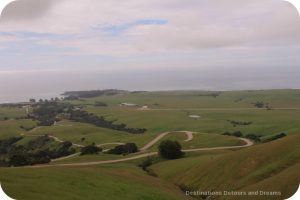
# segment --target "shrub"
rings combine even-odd
[[[165,140],[160,143],[159,148],[158,146],[160,156],[167,159],[176,159],[182,157],[184,153],[181,150],[182,147],[181,146],[177,141]]]
[[[139,165],[137,166],[141,167],[144,171],[146,171],[148,167],[152,165],[153,161],[151,157],[146,157],[148,158],[143,159]]]
[[[233,132],[224,132],[223,135],[232,136],[238,137],[242,137],[243,135],[241,131],[237,131]]]
[[[114,148],[115,149],[111,149],[107,152],[110,154],[118,154],[116,155],[127,154],[134,153],[138,151],[138,148],[136,144],[134,143],[127,143],[124,145],[119,145]]]
[[[102,148],[95,146],[95,144],[90,145],[86,146],[81,149],[81,155],[93,154],[97,154],[102,151]]]
[[[261,141],[260,137],[262,137],[254,134],[249,134],[244,137],[252,140],[256,142],[260,142]]]
[[[263,141],[264,142],[268,142],[276,140],[287,136],[285,133],[281,133],[279,134],[278,134],[274,136]]]

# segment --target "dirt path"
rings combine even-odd
[[[145,151],[147,150],[160,140],[167,135],[173,132],[166,132],[159,134],[159,135],[148,143],[143,147],[139,150],[141,151]],[[176,132],[185,133],[187,136],[187,140],[186,138],[185,142],[189,141],[193,139],[193,132],[189,131],[174,131],[174,133]]]
[[[202,151],[215,150],[219,150],[234,149],[243,148],[251,146],[254,144],[251,140],[244,138],[238,138],[241,140],[245,142],[247,144],[243,145],[235,146],[219,147],[204,148],[200,148],[192,149],[182,150],[185,152],[189,152]]]
[[[58,164],[54,164],[40,165],[25,167],[26,168],[34,168],[53,167],[57,167],[62,166],[60,167],[67,166],[89,166],[93,165],[110,164],[124,162],[138,159],[156,155],[159,153],[157,152],[148,152],[150,153],[146,153],[140,154],[126,158],[111,160],[100,161],[88,162],[76,163]],[[191,149],[183,150],[183,152],[192,152],[201,151],[218,150],[235,149],[239,148],[243,148],[251,146],[254,144],[251,140],[243,138],[239,138],[243,141],[247,143],[245,145],[237,146],[218,147],[206,148]],[[162,133],[164,134],[159,134],[162,135],[166,135],[169,133]],[[152,139],[151,143],[153,141]]]
[[[78,166],[89,166],[93,165],[110,164],[124,162],[138,159],[151,156],[156,155],[159,153],[157,152],[148,152],[150,153],[145,153],[134,155],[130,157],[112,160],[99,161],[87,162],[77,163],[57,164],[53,163],[42,165],[28,166],[23,167],[25,168],[40,168],[49,167]],[[220,150],[225,150],[232,149],[245,148],[253,145],[254,144],[251,140],[244,138],[238,138],[241,140],[245,142],[246,143],[245,145],[235,146],[218,147],[206,148],[188,149],[182,151],[184,152],[194,152],[199,151]],[[165,136],[172,132],[166,132],[161,134],[152,140],[142,148],[140,152],[144,151],[148,149]],[[187,131],[181,131],[181,132],[186,134],[188,138],[184,141],[189,141],[193,139],[193,132]],[[71,155],[53,160],[51,161],[59,161],[77,156],[80,154],[78,153]],[[105,143],[101,145],[110,144],[120,144],[118,143]]]

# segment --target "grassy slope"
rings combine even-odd
[[[131,94],[115,96],[103,96],[95,98],[90,99],[86,99],[86,101],[74,101],[74,103],[85,104],[92,104],[96,101],[101,101],[106,103],[110,105],[115,105],[126,102],[129,103],[135,103],[141,105],[146,104],[154,108],[205,108],[209,107],[214,108],[229,108],[234,107],[238,108],[245,107],[253,108],[252,102],[262,101],[268,103],[273,107],[300,107],[300,90],[262,90],[260,91],[234,91],[222,92],[221,95],[216,98],[209,96],[203,96],[203,94],[210,94],[213,92],[189,91],[175,91],[155,92],[151,92]]]
[[[179,189],[173,185],[153,177],[147,175],[141,170],[134,166],[125,164],[119,165],[99,167],[80,167],[56,168],[30,169],[22,168],[0,169],[1,182],[3,187],[7,194],[16,199],[29,200],[55,200],[59,199],[68,200],[97,200],[101,199],[120,200],[174,200],[187,199]]]
[[[5,107],[0,105],[0,120],[3,120],[6,116],[9,119],[13,119],[18,117],[22,117],[26,116],[26,110],[25,108],[11,107]]]
[[[25,132],[26,131],[19,127],[22,126],[25,128],[31,128],[36,126],[36,122],[33,121],[29,119],[24,119],[20,120],[14,120],[0,121],[0,139],[5,138],[16,136],[19,136],[20,134]]]
[[[169,140],[178,141],[181,145],[183,149],[203,148],[208,147],[232,146],[236,146],[245,144],[244,142],[239,139],[235,137],[223,136],[224,135],[214,134],[206,134],[196,133],[192,134],[194,135],[194,139],[187,142],[183,141],[186,140],[186,135],[182,133],[178,133],[174,132],[176,133],[171,133],[161,140]],[[151,147],[151,150],[157,151],[158,145],[161,143],[159,142],[157,143]]]
[[[250,190],[254,189],[269,190],[282,190],[284,197],[288,197],[293,194],[300,181],[300,177],[295,175],[299,172],[300,154],[300,135],[294,135],[274,142],[258,145],[245,149],[222,155],[218,155],[202,156],[194,158],[187,158],[187,161],[182,160],[168,161],[157,164],[152,167],[158,175],[179,184],[182,183],[196,190],[208,191],[213,190],[217,191],[221,190]],[[287,177],[283,178],[285,174]],[[266,196],[264,199],[268,199]]]

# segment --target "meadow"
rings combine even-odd
[[[223,135],[224,132],[231,132],[240,131],[244,137],[248,134],[254,134],[263,139],[269,138],[280,133],[285,133],[287,137],[266,143],[257,143],[250,147],[230,150],[212,150],[186,153],[183,158],[175,160],[166,160],[155,156],[150,168],[152,175],[137,166],[146,158],[140,158],[120,163],[79,166],[65,166],[9,168],[4,167],[0,168],[0,180],[6,192],[11,196],[17,199],[67,199],[98,199],[102,197],[106,199],[167,199],[203,199],[207,197],[199,196],[193,197],[185,195],[185,190],[226,190],[249,191],[261,189],[266,190],[278,190],[282,192],[282,196],[246,197],[250,199],[283,199],[289,196],[295,191],[300,179],[298,175],[300,159],[299,141],[300,125],[300,90],[263,90],[261,91],[236,91],[220,92],[198,91],[173,91],[139,92],[100,96],[92,98],[84,98],[64,101],[73,105],[77,108],[88,112],[117,124],[123,123],[130,127],[147,129],[146,133],[136,134],[100,127],[90,123],[77,122],[67,119],[63,119],[50,126],[39,126],[37,121],[26,117],[27,113],[24,108],[0,106],[0,140],[15,136],[24,136],[17,144],[22,145],[44,134],[54,136],[62,140],[85,146],[94,143],[98,145],[110,143],[101,147],[105,149],[115,148],[120,143],[134,143],[141,148],[160,134],[166,132],[172,132],[161,140],[174,140],[179,142],[184,149],[232,146],[244,145],[239,138]],[[115,155],[103,153],[95,155],[76,156],[49,163],[54,165],[59,164],[85,163],[97,161],[105,161],[125,158],[129,158],[133,155]],[[191,131],[195,132],[191,141],[185,142],[186,135],[177,131]],[[149,148],[145,153],[156,151],[160,141]],[[240,199],[240,197],[212,197],[212,199]],[[120,106],[121,103],[137,104],[135,106]],[[100,102],[108,106],[98,106]],[[200,118],[192,118],[191,115],[196,115]],[[258,101],[263,107],[257,107]],[[144,152],[139,152],[134,155],[140,155]],[[47,194],[51,198],[44,198]],[[81,149],[76,147],[77,152]]]

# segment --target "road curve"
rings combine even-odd
[[[110,164],[124,162],[138,159],[146,157],[153,156],[158,154],[158,152],[151,152],[147,153],[137,154],[130,157],[112,160],[98,161],[89,162],[75,163],[58,164],[52,163],[48,164],[31,166],[26,166],[22,168],[39,168],[52,167],[56,167],[75,166],[73,167],[80,166],[88,166],[106,164]],[[225,150],[232,149],[245,148],[253,145],[254,144],[251,140],[244,138],[238,138],[241,140],[245,142],[246,144],[244,145],[236,146],[216,147],[206,148],[188,149],[182,151],[184,152],[195,152],[199,151],[220,150]],[[166,135],[170,133],[171,132],[166,132],[161,134],[144,146],[144,151],[149,148],[158,141]],[[53,161],[57,161],[73,157],[79,155],[79,153],[71,155],[69,157],[59,158]],[[190,131],[183,131],[185,133]]]
[[[193,139],[193,132],[189,131],[175,131],[173,132],[165,132],[160,134],[155,138],[149,142],[143,147],[139,150],[141,151],[145,151],[147,150],[160,140],[167,135],[171,133],[179,132],[181,133],[185,133],[187,135],[187,139],[184,141],[187,142]]]

